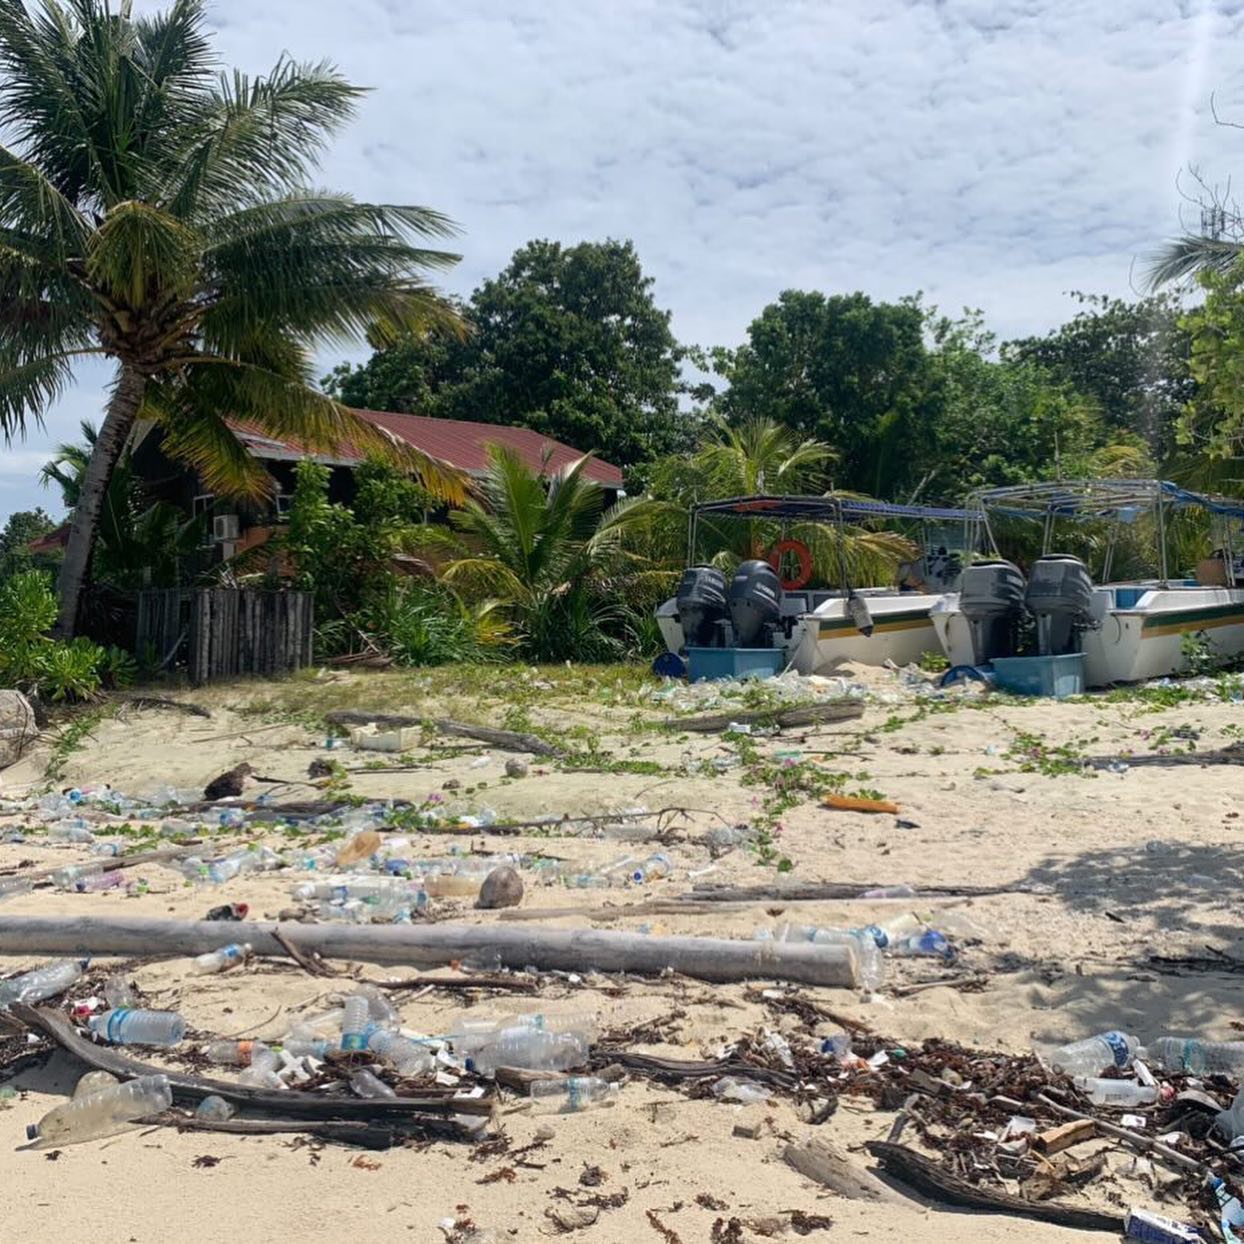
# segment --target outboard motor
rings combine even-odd
[[[1088,569],[1080,559],[1069,555],[1048,555],[1040,558],[1032,565],[1025,602],[1037,625],[1038,652],[1042,655],[1064,655],[1080,651],[1080,632],[1094,625],[1091,611],[1093,584]]]
[[[1023,613],[1024,579],[1021,571],[1012,563],[1002,560],[976,562],[963,570],[959,597],[960,609],[970,625],[975,664],[984,664],[998,657],[1015,656],[1019,626]]]
[[[684,646],[711,647],[724,645],[724,626],[726,615],[726,579],[722,572],[711,566],[698,566],[685,569],[676,594],[677,617],[683,632]]]
[[[773,628],[779,623],[783,593],[779,578],[768,562],[761,560],[748,560],[740,564],[729,587],[728,594],[728,610],[734,633],[734,644],[740,647],[773,647]]]

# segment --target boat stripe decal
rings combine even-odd
[[[927,611],[919,611],[874,618],[874,633],[888,633],[927,627],[932,628],[932,622]],[[858,632],[854,622],[847,618],[819,620],[818,635],[823,636]]]
[[[1152,638],[1181,633],[1213,629],[1226,626],[1244,625],[1244,611],[1238,603],[1227,606],[1212,606],[1200,611],[1175,611],[1147,616],[1142,623],[1142,638]]]

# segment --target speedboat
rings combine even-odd
[[[1201,637],[1213,656],[1224,662],[1244,651],[1244,586],[1237,586],[1237,564],[1231,549],[1231,525],[1244,517],[1244,502],[1191,493],[1165,480],[1056,481],[976,493],[969,508],[979,515],[995,557],[965,567],[958,592],[948,593],[932,608],[931,619],[943,651],[953,666],[978,666],[1018,655],[1025,646],[1044,656],[1082,655],[1085,686],[1096,687],[1168,676],[1188,669],[1188,637]],[[1109,562],[1114,540],[1108,542],[1101,584],[1094,581],[1087,564],[1079,557],[1051,551],[1060,520],[1151,524],[1156,546],[1157,578],[1111,582]],[[1216,554],[1200,561],[1192,577],[1170,578],[1167,563],[1167,533],[1175,512],[1194,509],[1205,512],[1219,529]],[[1043,550],[1025,576],[1018,566],[1001,558],[991,528],[990,515],[1032,519],[1043,522]]]
[[[770,648],[781,652],[781,666],[806,674],[829,672],[846,662],[906,665],[940,649],[930,612],[958,581],[962,558],[943,544],[926,541],[921,558],[900,568],[900,580],[907,586],[818,588],[810,586],[818,568],[805,544],[784,536],[773,543],[767,559],[743,560],[731,580],[713,566],[695,563],[699,526],[707,517],[759,520],[788,532],[790,525],[888,519],[963,525],[969,516],[965,510],[926,506],[907,506],[845,498],[754,496],[703,503],[692,511],[689,566],[675,596],[657,607],[656,618],[668,651],[685,656],[688,648]],[[783,578],[784,562],[793,555],[798,565]]]

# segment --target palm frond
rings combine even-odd
[[[1189,280],[1204,270],[1225,274],[1233,268],[1244,249],[1240,242],[1197,235],[1185,235],[1167,243],[1152,258],[1147,275],[1147,286],[1151,291],[1165,285]]]

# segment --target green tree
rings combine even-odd
[[[658,308],[633,243],[610,240],[567,246],[540,239],[520,248],[502,274],[481,284],[463,311],[471,330],[462,341],[442,331],[421,332],[376,353],[362,367],[340,367],[326,379],[335,396],[352,405],[528,427],[625,467],[686,447],[686,419],[678,412],[680,350],[669,327],[669,313]]]
[[[55,530],[56,524],[40,507],[33,510],[15,512],[10,515],[0,535],[0,581],[31,570],[54,570],[58,560],[57,555],[32,553],[29,548],[31,542]]]
[[[1164,457],[1174,448],[1176,423],[1184,406],[1192,397],[1196,386],[1189,367],[1190,339],[1181,322],[1183,310],[1179,296],[1168,292],[1130,301],[1076,292],[1072,294],[1082,308],[1072,319],[1047,334],[1006,342],[1001,349],[1002,359],[1036,364],[1054,381],[1097,403],[1106,428],[1128,431],[1143,438],[1155,456]]]
[[[827,296],[821,293],[787,290],[749,326],[747,342],[734,351],[715,351],[715,368],[729,385],[713,405],[733,423],[746,418],[766,419],[789,427],[798,437],[811,437],[831,445],[839,457],[834,480],[838,488],[897,498],[916,483],[938,407],[923,335],[925,315],[916,297],[896,303],[875,303],[863,293]]]
[[[6,143],[0,147],[0,431],[18,435],[69,384],[75,359],[94,354],[113,360],[115,371],[106,413],[85,474],[60,577],[59,633],[72,633],[109,483],[134,424],[142,416],[164,425],[166,451],[197,469],[209,491],[257,494],[271,483],[230,432],[227,417],[243,418],[278,436],[295,436],[310,448],[332,449],[344,440],[396,453],[386,437],[312,386],[312,351],[320,342],[382,333],[392,339],[452,315],[421,274],[451,264],[456,257],[424,247],[421,239],[449,234],[446,218],[424,208],[368,205],[304,187],[327,140],[351,115],[360,92],[328,65],[281,61],[267,77],[215,74],[202,0],[175,0],[166,11],[137,19],[124,0],[33,0],[0,2],[0,110]],[[426,458],[411,454],[407,460],[448,497],[462,496],[459,481]]]
[[[1205,292],[1204,302],[1185,317],[1184,326],[1191,338],[1191,372],[1199,387],[1186,407],[1178,428],[1180,446],[1194,458],[1205,459],[1206,469],[1201,470],[1198,484],[1227,484],[1238,491],[1240,458],[1244,455],[1244,259],[1228,271],[1202,270],[1198,281]]]

